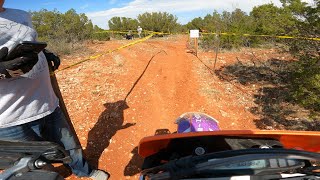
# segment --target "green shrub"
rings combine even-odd
[[[47,48],[48,49],[53,52],[59,55],[68,54],[66,55],[70,54],[75,51],[78,51],[85,48],[84,44],[82,42],[78,42],[74,43],[67,42],[63,39],[52,39],[47,41],[46,41],[48,45]]]
[[[299,61],[294,64],[292,71],[293,71],[292,76],[292,82],[291,87],[292,91],[290,94],[291,98],[296,102],[309,109],[316,111],[320,111],[320,60],[318,55],[318,57],[310,55],[304,55],[300,57]]]
[[[93,33],[91,37],[91,39],[95,40],[104,41],[109,41],[110,39],[110,34],[107,32],[95,32],[97,33]]]

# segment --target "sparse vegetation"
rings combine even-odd
[[[256,44],[277,44],[279,49],[284,53],[290,53],[294,59],[290,63],[282,64],[286,61],[278,61],[272,60],[259,66],[250,66],[239,63],[232,66],[225,67],[219,71],[218,75],[223,78],[222,74],[229,77],[236,77],[239,83],[244,83],[248,82],[252,83],[265,84],[260,88],[261,92],[256,98],[256,104],[260,107],[251,111],[261,116],[261,120],[257,121],[257,126],[261,128],[269,128],[305,130],[318,130],[320,106],[320,42],[306,39],[299,39],[283,40],[271,38],[264,39],[260,38],[249,38],[249,45]],[[222,27],[237,27],[239,33],[245,32],[255,34],[278,35],[289,35],[299,37],[310,37],[319,38],[320,34],[320,1],[316,0],[311,6],[298,0],[281,0],[283,7],[277,7],[272,4],[268,4],[256,7],[252,11],[249,16],[239,16],[239,12],[234,12],[229,16],[225,13],[219,14],[215,12],[213,16],[209,15],[203,19],[196,18],[188,25],[202,25],[217,32]],[[219,39],[221,43],[220,47],[229,49],[232,48],[238,48],[246,44],[241,44],[241,36],[226,36]],[[215,36],[208,36],[203,39],[202,46],[205,48],[214,47],[214,40]],[[216,19],[212,25],[205,23],[209,17],[215,17]],[[249,18],[245,20],[255,28],[247,29],[243,18]],[[232,18],[232,14],[238,14],[236,18]],[[274,67],[280,63],[282,68]],[[230,17],[226,21],[225,17]],[[223,25],[217,23],[221,21]],[[229,33],[228,28],[225,31]],[[238,22],[240,26],[236,26]],[[233,32],[238,32],[234,29]]]
[[[285,53],[290,53],[292,58],[290,62],[284,63],[283,59],[271,59],[267,62],[262,63],[258,61],[254,66],[240,63],[225,67],[216,72],[219,77],[236,77],[238,82],[244,85],[248,82],[262,85],[261,92],[257,97],[256,104],[261,108],[252,110],[252,112],[261,116],[258,126],[262,128],[269,127],[306,130],[310,129],[311,125],[319,123],[320,103],[320,41],[307,40],[301,37],[307,37],[320,38],[320,0],[314,0],[312,5],[305,3],[300,0],[280,0],[283,6],[279,7],[271,3],[255,7],[249,14],[239,9],[229,12],[225,11],[220,13],[216,11],[203,17],[195,18],[185,25],[179,24],[176,16],[166,12],[148,12],[138,15],[136,19],[125,17],[112,17],[108,22],[110,30],[126,32],[130,30],[134,32],[139,25],[144,29],[143,33],[150,31],[170,33],[181,33],[193,29],[199,29],[202,34],[199,45],[205,50],[219,48],[223,50],[238,49],[245,47],[269,47],[276,48]],[[111,34],[96,26],[83,14],[78,14],[72,9],[62,14],[56,10],[50,11],[44,9],[37,12],[32,12],[33,24],[39,34],[39,40],[49,42],[49,48],[58,53],[67,54],[82,47],[83,41],[90,40],[98,40],[102,41],[111,40],[109,36],[123,38],[123,34]],[[286,40],[271,37],[279,35],[289,35],[301,38]],[[289,126],[294,116],[299,118],[296,125]],[[228,32],[228,35],[206,35],[211,32],[216,33]],[[297,112],[303,112],[303,116],[291,115]],[[243,34],[257,35],[258,36],[244,36]],[[123,66],[123,62],[119,61],[118,66]],[[258,35],[267,35],[266,37]]]

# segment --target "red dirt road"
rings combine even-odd
[[[103,56],[97,59],[85,62],[79,65],[57,73],[59,84],[71,118],[88,160],[94,165],[111,173],[111,179],[138,179],[138,173],[142,160],[137,154],[137,147],[140,139],[146,136],[153,136],[157,130],[166,129],[172,132],[176,131],[175,119],[180,115],[189,111],[195,111],[207,113],[219,120],[221,129],[257,129],[252,120],[259,118],[250,113],[248,109],[255,106],[253,96],[258,88],[253,86],[243,86],[218,79],[209,69],[213,67],[214,53],[199,52],[199,59],[192,54],[188,53],[186,48],[187,36],[174,36],[169,38],[151,39],[144,42]],[[249,56],[244,52],[219,53],[217,68],[223,65],[236,63],[236,56],[243,60]],[[98,54],[130,42],[124,40],[116,41],[87,45]],[[62,68],[86,57],[85,55],[63,57]],[[268,56],[264,53],[274,53],[269,50],[254,50],[263,55]],[[78,179],[72,175],[66,179]]]

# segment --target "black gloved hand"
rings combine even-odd
[[[8,53],[8,48],[6,47],[4,47],[0,49],[0,62],[5,61],[6,57]]]
[[[60,59],[57,55],[50,51],[46,49],[44,49],[43,52],[45,55],[48,62],[49,66],[53,72],[54,71],[57,70],[60,65]]]
[[[11,60],[5,60],[7,55],[8,55],[8,49],[7,47],[3,47],[0,51],[0,79],[5,79],[15,77],[17,77],[30,71],[33,67],[38,61],[38,54],[32,52],[16,58]]]

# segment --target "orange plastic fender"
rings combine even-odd
[[[320,153],[320,132],[308,131],[280,131],[258,130],[220,130],[222,131],[199,132],[181,133],[161,135],[146,137],[141,140],[139,144],[138,153],[143,157],[147,157],[154,154],[158,152],[162,149],[166,148],[170,141],[174,139],[194,137],[205,136],[233,136],[253,138],[271,138],[275,139],[279,141],[283,144],[285,148],[292,149],[292,148],[302,150],[313,152]]]

